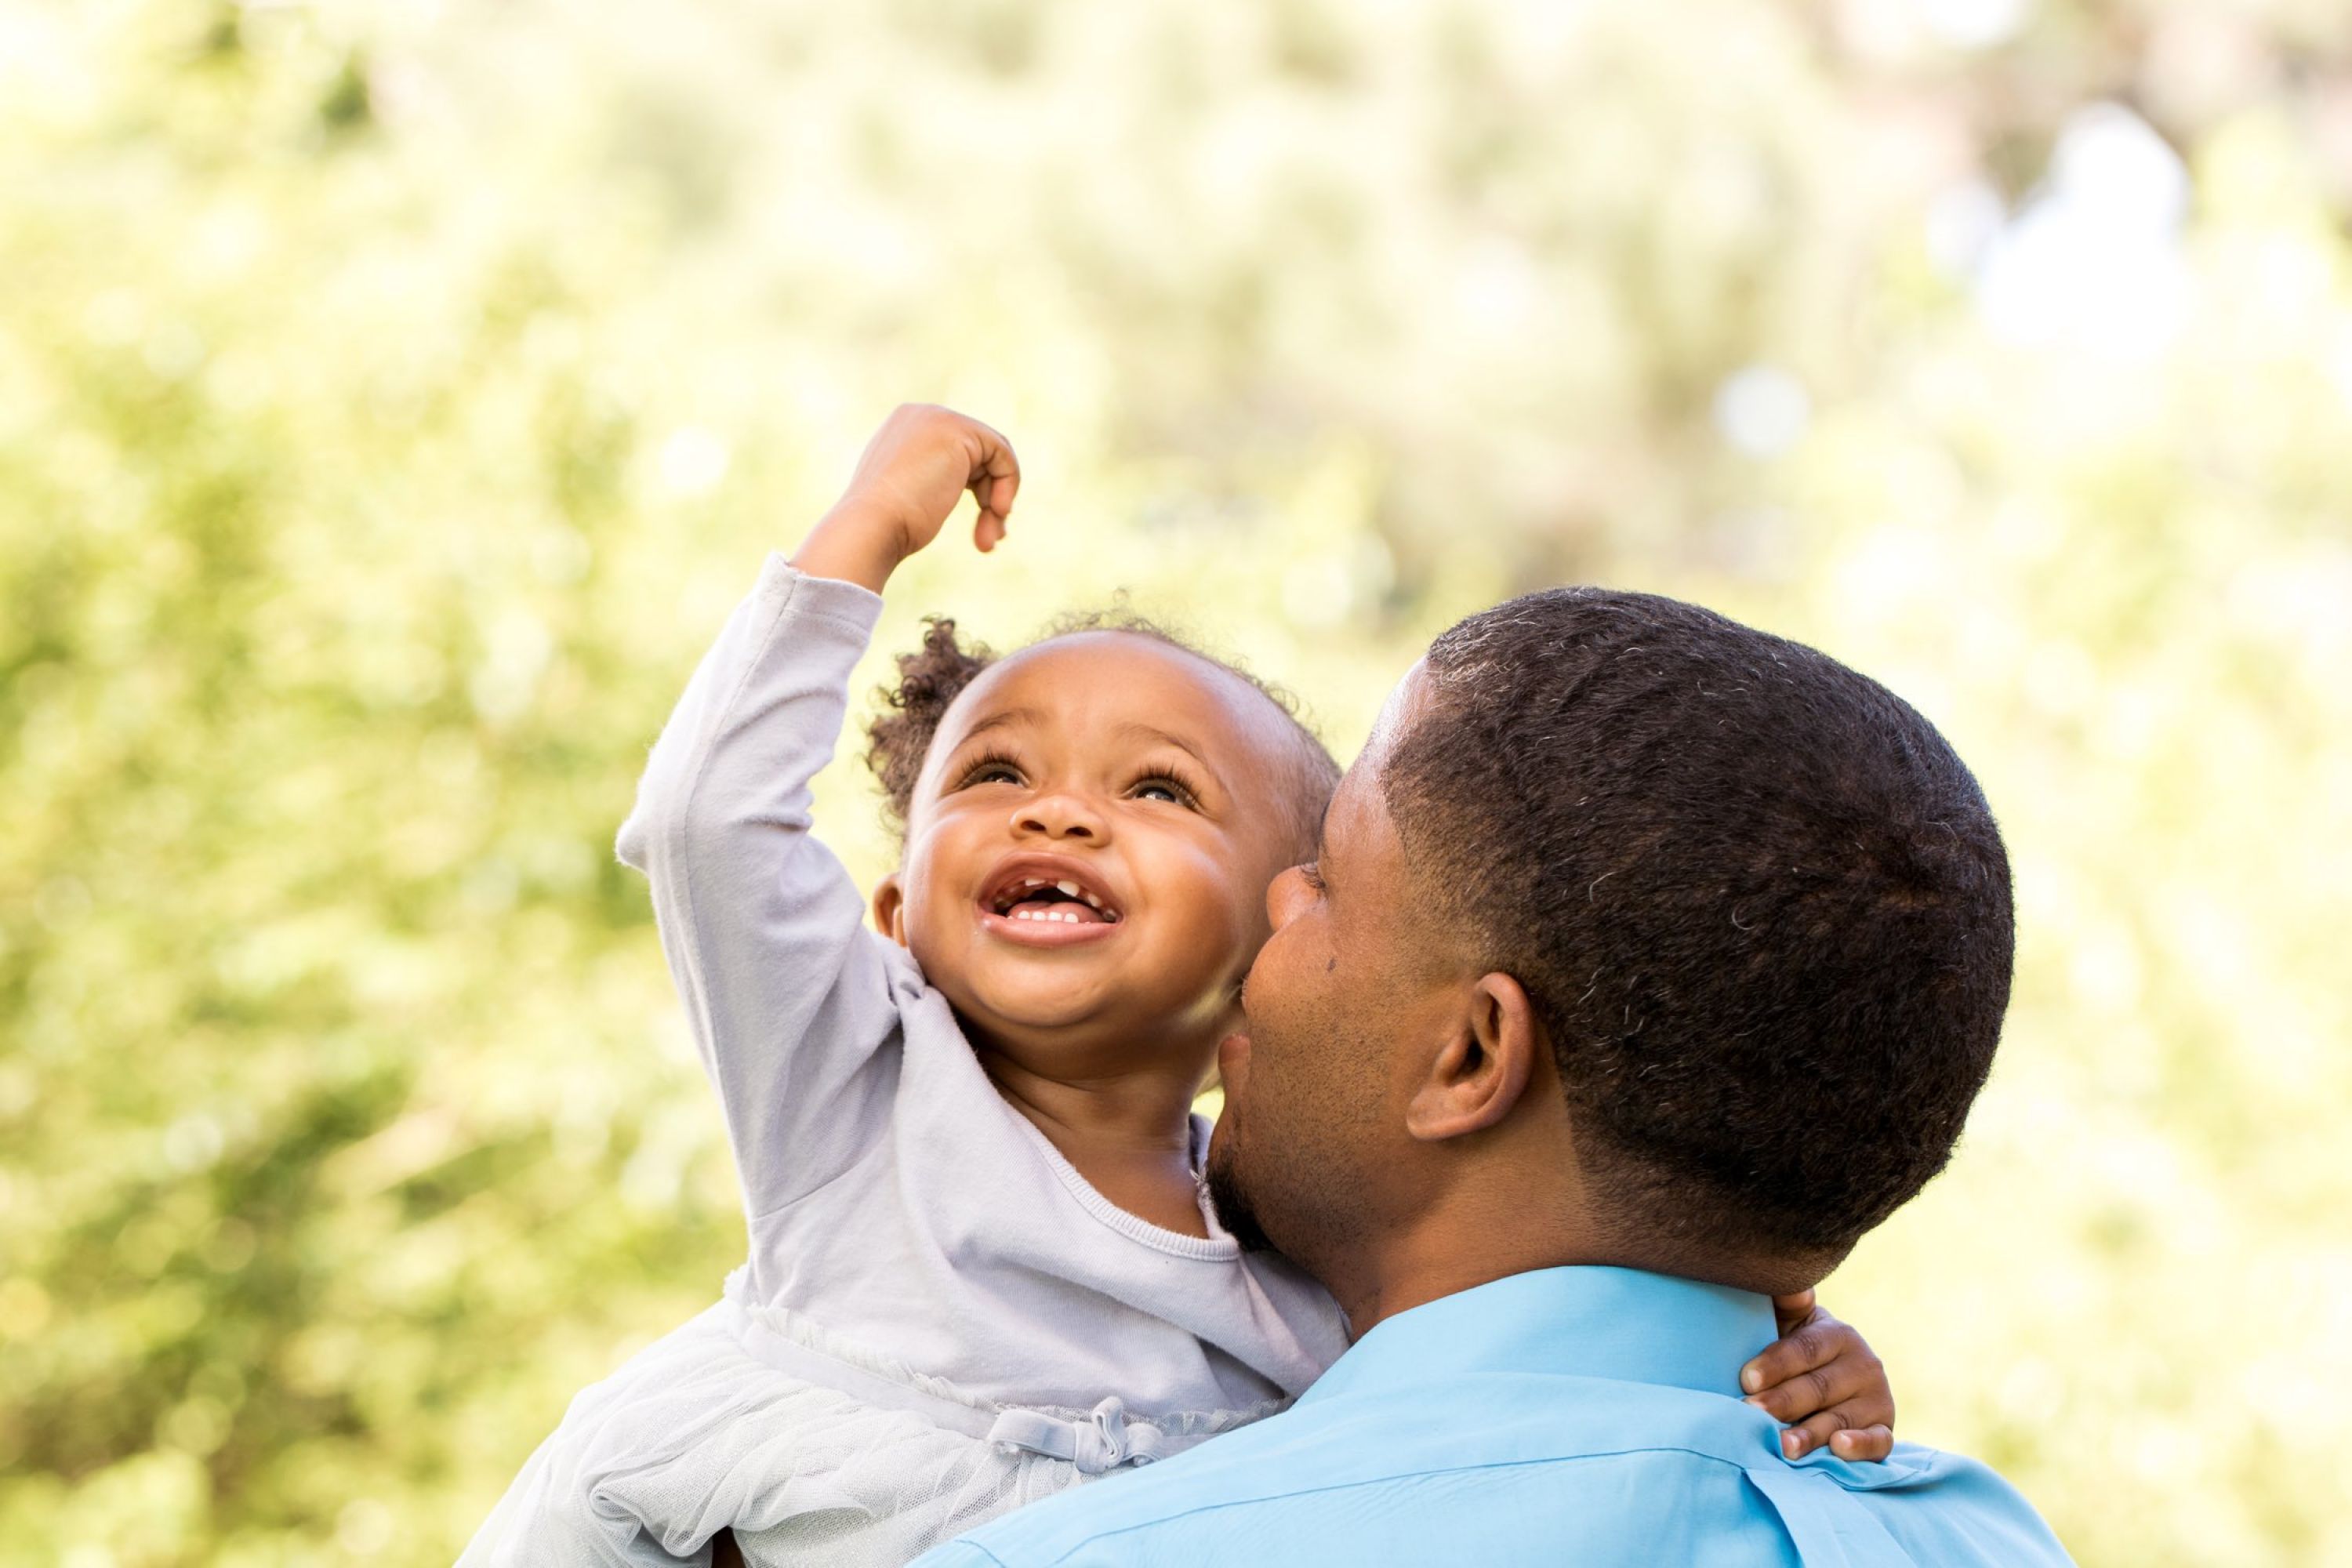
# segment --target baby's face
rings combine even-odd
[[[1079,1073],[1129,1065],[1173,1047],[1206,1052],[1236,1017],[1236,987],[1266,935],[1265,886],[1291,859],[1294,736],[1286,718],[1247,685],[1191,655],[1134,634],[1098,632],[1059,637],[994,664],[960,695],[937,731],[910,805],[905,863],[877,900],[877,923],[911,949],[926,974],[985,1044],[1041,1058],[1032,1067]]]

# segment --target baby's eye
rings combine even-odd
[[[1139,782],[1133,792],[1137,798],[1160,799],[1172,804],[1188,806],[1193,805],[1193,798],[1190,791],[1178,782],[1165,777],[1151,777]]]
[[[978,784],[992,783],[1008,783],[1017,784],[1023,782],[1019,771],[1010,763],[998,761],[983,761],[969,770],[960,782],[959,787],[971,787]]]
[[[1318,894],[1325,891],[1325,885],[1317,862],[1305,862],[1296,868],[1301,878],[1311,890]]]

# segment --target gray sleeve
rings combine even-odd
[[[864,900],[839,861],[810,834],[811,780],[831,757],[846,708],[846,685],[880,612],[881,599],[856,584],[804,576],[771,555],[752,593],[733,612],[656,742],[616,847],[620,859],[648,876],[665,955],[719,1099],[750,1215],[756,1219],[814,1190],[855,1161],[882,1123],[897,1073],[897,1014],[882,938],[866,928]]]

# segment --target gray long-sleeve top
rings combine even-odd
[[[865,925],[863,899],[836,858],[810,834],[810,780],[830,758],[846,709],[845,686],[877,620],[881,599],[859,586],[802,574],[774,555],[699,666],[653,752],[617,848],[649,878],[665,952],[725,1114],[750,1221],[750,1295],[976,1398],[996,1405],[1084,1410],[1112,1395],[1140,1417],[1244,1411],[1299,1394],[1345,1347],[1342,1320],[1328,1297],[1298,1270],[1272,1255],[1243,1255],[1230,1237],[1194,1237],[1164,1230],[1107,1202],[990,1083],[948,1006],[907,952]]]

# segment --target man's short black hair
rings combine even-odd
[[[2009,867],[1992,815],[1975,780],[1935,728],[1890,691],[1816,651],[1662,596],[1579,588],[1535,593],[1461,622],[1428,652],[1429,703],[1385,761],[1382,787],[1417,889],[1485,946],[1483,961],[1519,980],[1550,1036],[1587,1177],[1601,1202],[1671,1243],[1834,1260],[1943,1168],[1990,1068],[2011,986],[2013,928]]]

